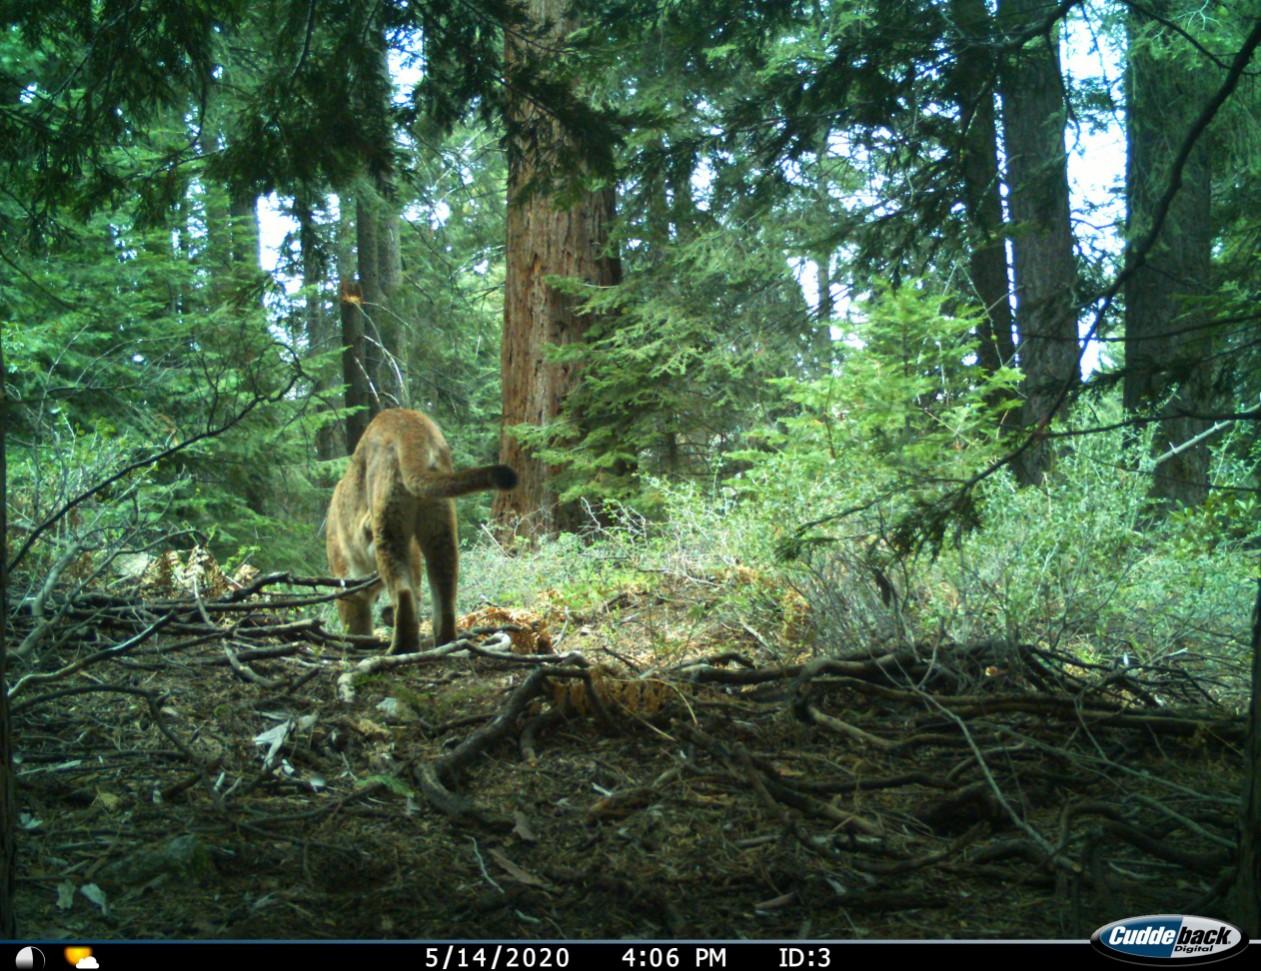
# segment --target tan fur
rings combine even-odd
[[[368,590],[336,601],[345,628],[352,634],[371,635],[371,608],[383,587],[389,592],[393,608],[394,632],[390,653],[409,653],[419,650],[418,604],[421,560],[423,555],[431,595],[436,645],[456,639],[455,604],[458,575],[458,547],[454,497],[477,491],[512,488],[517,482],[513,469],[500,465],[454,471],[448,445],[436,424],[421,412],[393,408],[378,414],[367,427],[351,458],[348,469],[334,491],[327,516],[327,552],[330,569],[338,577],[366,577],[376,570],[381,580]]]

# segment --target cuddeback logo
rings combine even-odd
[[[1249,939],[1238,928],[1219,920],[1187,915],[1153,915],[1125,919],[1108,924],[1095,931],[1090,942],[1099,951],[1113,958],[1134,963],[1152,964],[1174,961],[1188,965],[1220,960],[1234,955],[1246,947]]]

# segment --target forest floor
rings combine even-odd
[[[91,603],[92,631],[41,655],[40,672],[13,695],[20,812],[19,933],[30,939],[419,938],[589,939],[594,938],[1084,938],[1108,920],[1148,913],[1205,913],[1227,864],[1241,783],[1241,718],[1159,702],[1170,689],[1079,667],[1046,652],[1009,645],[940,645],[844,659],[805,647],[809,607],[746,570],[703,577],[660,577],[616,592],[582,612],[551,599],[532,613],[486,607],[460,622],[481,652],[420,656],[372,671],[382,647],[351,643],[312,619],[312,609],[230,593],[220,601],[102,597]],[[725,607],[739,589],[778,603],[780,629],[759,629]]]

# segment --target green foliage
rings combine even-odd
[[[646,533],[632,517],[617,525],[600,528],[585,537],[570,532],[540,540],[537,544],[506,547],[484,534],[462,555],[458,610],[467,611],[484,602],[533,605],[542,597],[559,594],[569,607],[580,610],[598,606],[613,591],[642,578],[638,570],[642,563]]]
[[[409,375],[413,405],[433,416],[448,435],[458,464],[481,464],[492,460],[498,449],[497,417],[500,409],[499,355],[503,313],[502,309],[505,161],[494,130],[460,126],[446,136],[432,125],[418,123],[413,130],[419,148],[405,178],[414,199],[406,208],[402,248],[405,298],[400,312],[406,321]]]
[[[458,125],[449,134],[422,119],[412,127],[418,148],[401,179],[411,199],[405,207],[401,243],[403,275],[399,304],[411,405],[430,414],[444,431],[457,466],[481,465],[498,461],[501,399],[500,344],[503,317],[505,160],[495,131],[479,126]],[[462,498],[456,508],[464,534],[472,534],[488,517],[493,495],[486,493]]]
[[[375,786],[379,786],[396,795],[407,798],[414,798],[415,794],[411,787],[396,775],[380,773],[366,776],[356,781],[356,788],[361,789]]]
[[[582,369],[583,380],[566,401],[566,420],[549,428],[518,428],[514,430],[550,462],[567,466],[565,499],[586,497],[632,501],[648,510],[653,501],[645,477],[706,480],[727,470],[732,449],[744,443],[748,434],[783,402],[767,379],[799,369],[810,358],[817,335],[798,287],[782,257],[782,242],[770,230],[740,239],[715,230],[674,247],[668,259],[631,272],[623,284],[594,294],[559,279],[555,285],[585,300],[597,321],[583,341],[551,350],[550,361]]]
[[[190,484],[182,479],[162,481],[150,465],[112,483],[107,490],[62,515],[68,503],[116,474],[136,453],[136,444],[115,433],[79,433],[65,422],[50,422],[42,431],[40,448],[25,446],[7,437],[6,465],[8,476],[8,562],[16,561],[20,550],[30,547],[8,577],[11,605],[29,604],[49,583],[78,587],[109,584],[118,578],[114,560],[121,555],[140,552],[164,540],[190,546],[194,538],[181,534],[181,525],[171,510],[191,493]],[[46,523],[52,524],[40,537],[33,537],[34,531]]]
[[[198,154],[195,140],[172,128],[170,138],[153,138],[154,118],[183,117],[194,130],[224,135],[223,144],[208,146],[214,179],[247,194],[309,189],[329,184],[343,187],[361,172],[365,159],[373,173],[394,168],[393,119],[409,122],[424,114],[446,129],[475,110],[490,118],[500,106],[505,69],[500,24],[521,25],[518,5],[502,0],[426,0],[420,3],[376,5],[353,0],[308,4],[282,2],[190,4],[181,0],[110,0],[87,4],[74,0],[52,0],[40,4],[6,3],[0,33],[0,70],[7,93],[0,119],[0,168],[6,186],[29,205],[21,217],[29,229],[44,229],[59,210],[87,211],[141,195],[147,210],[160,214],[182,195],[182,167]],[[426,70],[407,100],[384,114],[364,107],[383,86],[381,38],[387,35],[412,64],[423,59]],[[514,83],[521,91],[557,96],[529,63],[514,70]],[[567,102],[562,105],[577,123],[603,124],[603,119]],[[127,148],[126,154],[104,151],[111,146]]]
[[[84,4],[72,1],[38,4],[4,4],[0,54],[6,97],[0,116],[0,168],[5,186],[24,205],[18,220],[35,232],[49,228],[49,217],[66,208],[83,214],[108,201],[141,196],[143,206],[159,210],[170,204],[183,187],[176,167],[190,155],[188,135],[149,127],[155,118],[177,116],[192,102],[205,103],[205,89],[213,74],[221,26],[242,14],[247,5],[235,0],[213,5],[183,3],[178,0],[149,0]],[[134,181],[135,171],[145,171],[146,179]]]
[[[946,299],[921,286],[906,285],[884,290],[863,302],[839,337],[845,355],[832,374],[809,381],[778,379],[774,382],[796,408],[764,431],[759,448],[740,454],[750,467],[736,481],[744,493],[764,503],[770,518],[793,530],[807,520],[826,520],[846,510],[870,510],[886,525],[905,522],[993,462],[1002,452],[993,405],[998,390],[1014,388],[1019,373],[1005,369],[989,375],[974,363],[973,318],[944,314]],[[823,535],[797,531],[782,537],[789,544],[819,540]]]
[[[835,644],[1004,638],[1072,648],[1090,656],[1157,658],[1183,644],[1238,647],[1261,453],[1255,422],[1223,433],[1211,499],[1158,525],[1143,497],[1151,465],[1140,445],[1112,435],[1056,440],[1060,464],[1041,488],[1018,490],[1002,472],[960,491],[1014,446],[999,438],[995,401],[1013,401],[1018,372],[983,373],[974,362],[977,320],[959,274],[979,236],[965,211],[955,59],[969,45],[1020,57],[987,23],[966,37],[950,3],[593,0],[576,7],[578,31],[505,63],[503,25],[526,37],[518,6],[499,1],[200,5],[56,1],[7,8],[0,69],[11,96],[0,113],[0,240],[7,269],[0,281],[16,541],[97,480],[253,409],[228,432],[124,477],[49,531],[22,565],[23,598],[88,551],[106,555],[195,531],[223,560],[318,569],[323,559],[317,529],[339,462],[316,463],[319,428],[335,418],[341,372],[331,266],[346,278],[353,227],[340,199],[386,172],[403,216],[401,316],[411,401],[443,425],[461,466],[491,461],[496,453],[506,153],[530,138],[501,113],[509,94],[547,102],[591,172],[616,185],[624,283],[595,293],[568,280],[552,282],[595,317],[583,341],[553,351],[551,360],[583,375],[556,427],[515,431],[564,473],[564,499],[592,501],[602,522],[585,537],[561,537],[529,552],[483,544],[467,556],[462,598],[528,601],[550,586],[584,606],[648,575],[729,570],[750,563],[802,586]],[[1214,232],[1219,291],[1209,303],[1223,411],[1253,409],[1258,391],[1257,85],[1248,76],[1215,128]],[[274,188],[309,215],[310,238],[291,240],[285,273],[310,277],[290,294],[256,268],[255,194]],[[1178,19],[1208,53],[1178,38],[1168,50],[1194,68],[1237,49],[1248,23],[1224,7],[1211,29]],[[1115,98],[1106,82],[1066,80],[1082,123],[1110,127]],[[383,39],[394,57],[424,67],[413,91],[390,92]],[[1080,277],[1102,291],[1114,274],[1103,238]],[[475,536],[491,497],[460,502],[466,537]],[[766,607],[753,587],[730,598],[736,614]],[[1094,4],[1086,16],[1114,33],[1121,15]],[[973,97],[993,97],[995,78],[976,78]],[[1093,420],[1121,421],[1106,401]],[[285,394],[297,356],[305,372]]]
[[[942,557],[932,570],[954,593],[927,603],[924,618],[963,642],[1000,633],[1014,643],[1032,643],[1068,649],[1090,659],[1154,663],[1185,655],[1192,664],[1237,663],[1247,644],[1249,594],[1255,581],[1255,554],[1249,551],[1261,536],[1254,514],[1245,535],[1230,536],[1209,507],[1154,520],[1148,496],[1149,441],[1128,441],[1120,431],[1075,438],[1042,488],[1018,490],[1007,475],[994,477],[983,486],[983,525]]]
[[[648,521],[624,510],[612,525],[593,529],[584,543],[571,534],[510,555],[494,544],[481,544],[466,554],[467,596],[526,604],[545,589],[547,602],[585,611],[609,602],[614,591],[669,590],[672,580],[721,586],[702,608],[707,621],[754,625],[785,650],[800,650],[808,627],[820,652],[886,651],[899,644],[928,649],[995,641],[1053,649],[1087,662],[1118,666],[1159,665],[1218,680],[1225,700],[1245,697],[1251,608],[1261,530],[1252,497],[1236,497],[1157,519],[1148,493],[1150,441],[1120,430],[1071,437],[1042,486],[1019,488],[1006,470],[989,476],[977,488],[974,526],[931,556],[893,557],[883,533],[902,500],[892,496],[832,524],[828,543],[805,543],[788,563],[775,556],[786,525],[821,503],[832,487],[853,491],[857,477],[842,462],[777,467],[784,479],[768,502],[741,475],[734,488],[652,482],[660,504],[659,521]],[[809,607],[803,624],[788,624],[787,591],[799,593]],[[1121,416],[1116,400],[1094,402],[1091,425]],[[873,469],[890,477],[906,469]]]
[[[307,480],[309,462],[304,442],[324,418],[304,413],[304,398],[294,395],[293,353],[272,334],[252,283],[244,298],[227,266],[214,264],[211,242],[219,227],[207,223],[203,208],[177,210],[165,228],[144,228],[133,211],[107,211],[80,225],[62,223],[68,234],[36,259],[25,255],[18,265],[26,285],[6,284],[3,295],[9,425],[6,446],[17,494],[28,488],[41,499],[18,517],[30,529],[92,484],[79,475],[48,490],[37,470],[63,468],[70,462],[103,478],[147,455],[171,454],[93,501],[133,503],[135,509],[117,511],[128,523],[148,522],[157,509],[171,535],[190,528],[224,559],[243,545],[265,546],[272,568],[307,560],[311,541],[288,520],[298,512],[308,524],[319,520]],[[206,434],[228,424],[232,429],[220,437]],[[204,434],[206,438],[187,450],[181,444]],[[90,446],[93,462],[77,458]]]
[[[820,644],[884,650],[897,643],[939,646],[997,641],[1055,649],[1087,661],[1124,666],[1142,664],[1185,665],[1190,672],[1226,677],[1231,690],[1242,690],[1237,674],[1248,657],[1251,594],[1256,581],[1255,548],[1261,533],[1250,499],[1226,501],[1233,512],[1239,500],[1249,518],[1226,525],[1216,502],[1166,518],[1155,518],[1148,490],[1151,440],[1119,430],[1071,438],[1042,486],[1019,488],[1006,470],[987,477],[977,489],[974,526],[933,556],[892,557],[881,529],[888,519],[879,506],[867,508],[836,524],[829,542],[800,546],[800,557],[780,567],[782,577],[806,597]],[[1091,423],[1120,416],[1116,401],[1099,402]],[[778,528],[770,507],[758,507],[770,532]]]
[[[311,71],[338,57],[365,76],[380,67],[380,48],[333,25],[352,5],[295,11],[301,24],[227,7],[212,36],[200,36],[202,21],[188,19],[188,36],[170,42],[198,46],[199,59],[144,101],[104,85],[98,92],[104,104],[116,97],[118,111],[106,117],[135,127],[125,142],[79,124],[76,112],[95,111],[76,87],[57,88],[76,50],[109,49],[124,42],[92,12],[56,28],[28,11],[25,34],[6,34],[0,60],[29,86],[19,111],[50,125],[38,137],[67,137],[45,170],[31,171],[24,141],[6,143],[0,161],[49,186],[87,152],[101,181],[82,196],[45,199],[47,213],[23,210],[35,188],[15,177],[0,204],[0,242],[14,244],[23,222],[44,232],[4,251],[15,273],[0,275],[9,398],[9,451],[18,470],[63,462],[86,440],[110,441],[116,466],[91,465],[102,474],[233,421],[231,431],[161,459],[136,498],[165,487],[160,505],[172,535],[189,528],[222,559],[239,560],[251,550],[266,567],[319,571],[324,557],[318,528],[327,502],[330,472],[316,463],[317,439],[342,414],[334,397],[341,375],[339,340],[321,343],[308,314],[336,320],[336,303],[320,277],[292,296],[259,270],[254,191],[261,185],[300,185],[314,228],[310,267],[299,256],[295,233],[290,274],[328,267],[348,243],[334,204],[320,204],[321,179],[337,177],[343,155],[383,158],[414,191],[407,212],[414,231],[404,234],[403,257],[409,271],[401,310],[415,326],[408,343],[413,402],[436,416],[451,437],[459,464],[490,462],[497,451],[499,282],[502,278],[503,163],[494,132],[457,126],[450,134],[413,113],[415,141],[427,144],[407,166],[366,143],[394,142],[394,132],[340,128],[337,117],[294,97],[271,113],[252,114],[242,106],[303,93],[325,97],[336,89]],[[146,165],[161,167],[176,144],[203,151],[204,161],[167,170],[157,184],[145,183]],[[263,119],[276,139],[249,142],[235,128]],[[470,528],[485,515],[489,498],[459,505]],[[147,31],[167,32],[166,5],[154,0]],[[77,220],[62,203],[80,203],[94,214]],[[108,205],[124,185],[136,190],[124,205]],[[483,29],[479,47],[502,45]],[[273,60],[273,41],[293,58]],[[199,97],[195,110],[181,111],[192,92]],[[55,87],[63,101],[43,97]]]

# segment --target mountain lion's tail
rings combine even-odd
[[[448,473],[435,471],[419,471],[404,467],[403,472],[403,481],[409,492],[419,498],[453,498],[475,492],[493,490],[510,490],[517,484],[517,476],[513,469],[505,465],[492,465],[452,471]]]
[[[452,498],[475,492],[512,489],[517,483],[517,476],[513,469],[505,465],[497,465],[451,470],[449,449],[440,431],[432,421],[419,413],[399,411],[395,423],[398,427],[390,444],[404,487],[415,497],[423,499]],[[401,420],[411,415],[409,422]],[[392,413],[384,412],[378,418]]]

